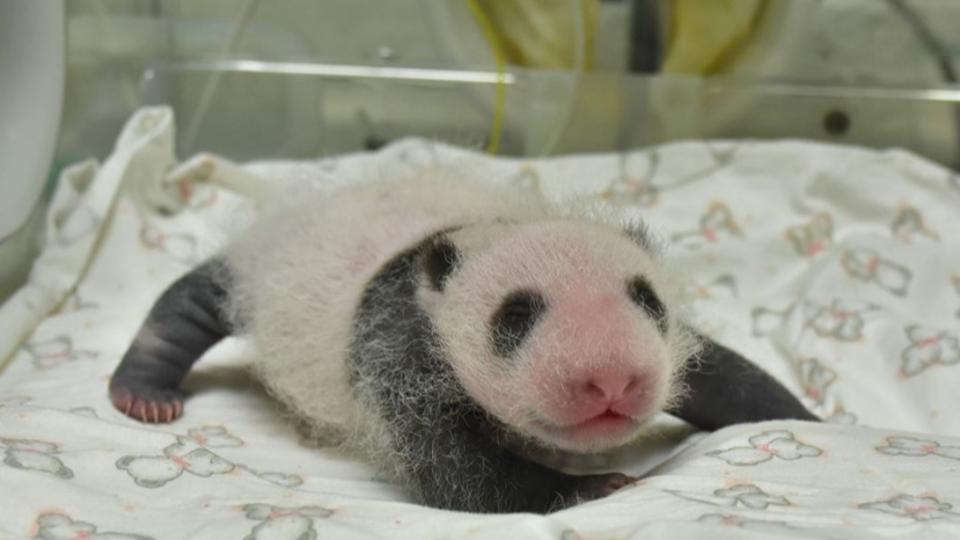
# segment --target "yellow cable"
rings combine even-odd
[[[505,79],[505,59],[498,35],[490,19],[480,6],[477,0],[466,0],[468,6],[490,45],[496,66],[497,80],[495,87],[494,109],[490,135],[486,151],[491,154],[496,154],[499,148],[504,117],[506,84]]]

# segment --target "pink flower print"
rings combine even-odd
[[[243,446],[244,442],[230,433],[222,426],[217,426],[207,425],[188,429],[187,437],[198,445],[211,448],[217,448],[238,447]]]
[[[261,522],[250,531],[250,534],[244,540],[288,539],[293,540],[318,538],[314,525],[314,520],[328,518],[333,512],[328,509],[318,506],[290,507],[281,507],[264,504],[248,504],[243,507],[246,518]]]
[[[732,213],[727,205],[721,202],[713,202],[702,216],[697,230],[674,234],[672,238],[676,241],[689,243],[693,247],[698,247],[703,243],[715,243],[727,236],[742,236],[741,229],[734,219]]]
[[[760,337],[767,336],[780,329],[786,324],[787,319],[791,314],[796,306],[794,302],[782,309],[779,309],[761,306],[755,308],[751,311],[752,325],[752,332],[755,337]]]
[[[148,488],[158,488],[180,477],[185,471],[199,477],[207,477],[217,474],[225,474],[234,470],[235,465],[204,448],[195,446],[192,441],[184,437],[178,437],[177,442],[164,448],[161,455],[146,456],[142,455],[129,455],[121,457],[116,463],[117,469],[125,471],[132,477],[137,485]]]
[[[777,506],[790,506],[789,500],[781,496],[770,495],[755,485],[751,484],[738,484],[728,488],[723,488],[715,490],[709,495],[696,492],[688,492],[676,490],[665,490],[669,493],[690,500],[718,506],[736,507],[740,506],[756,510],[763,510],[772,505]]]
[[[855,248],[844,252],[841,263],[850,276],[863,281],[873,283],[893,294],[900,296],[906,296],[913,275],[908,268],[889,259],[881,257],[877,252],[871,249]]]
[[[930,439],[920,439],[915,437],[905,436],[893,436],[885,438],[886,444],[876,448],[877,452],[893,456],[921,457],[928,456],[937,456],[949,459],[960,460],[960,446],[942,445],[937,441]]]
[[[935,232],[927,228],[920,212],[914,207],[907,205],[902,205],[899,210],[891,225],[891,230],[895,237],[907,242],[910,242],[918,236],[924,236],[930,239],[939,240],[939,235]]]
[[[600,193],[600,198],[613,202],[646,206],[651,206],[656,203],[658,195],[658,189],[651,183],[659,166],[659,154],[655,151],[650,151],[642,154],[633,153],[620,155],[618,159],[619,175],[604,191]],[[636,162],[641,155],[644,159],[645,169],[641,172],[633,171],[631,164]]]
[[[114,532],[98,532],[98,526],[87,522],[76,521],[64,514],[56,513],[45,513],[39,515],[36,522],[37,532],[34,538],[44,540],[152,540],[152,537],[137,534]]]
[[[51,442],[30,439],[0,438],[0,451],[4,455],[3,463],[17,469],[47,473],[63,479],[73,478],[74,474],[57,456],[59,452],[59,445]]]
[[[940,331],[917,325],[911,325],[904,330],[911,343],[901,354],[901,374],[906,377],[915,376],[933,365],[938,364],[946,366],[960,363],[960,341],[957,336],[945,331]]]
[[[833,220],[829,213],[816,213],[808,223],[787,228],[787,238],[793,245],[798,254],[805,257],[814,257],[824,252],[832,244],[833,230]]]
[[[954,512],[951,504],[943,502],[932,496],[925,496],[921,497],[903,494],[885,500],[860,504],[858,508],[883,512],[913,519],[917,521],[927,521],[937,519],[960,517],[960,513]]]
[[[730,274],[722,274],[707,283],[693,283],[685,288],[685,293],[690,297],[698,299],[710,299],[720,297],[737,297],[737,285],[736,278]]]
[[[846,411],[842,404],[837,403],[832,414],[824,420],[830,423],[842,425],[853,425],[857,424],[858,420],[857,416],[850,412]]]
[[[817,360],[813,358],[802,359],[798,362],[804,393],[818,404],[824,403],[829,386],[837,379],[837,375],[835,371],[825,366]]]
[[[731,465],[742,466],[751,466],[766,462],[775,458],[791,461],[803,458],[816,457],[822,454],[821,449],[797,441],[793,433],[785,430],[778,430],[774,431],[765,431],[753,436],[748,439],[750,446],[733,448],[708,452],[706,455],[720,459]]]
[[[868,312],[877,309],[875,306],[864,302],[836,299],[828,306],[811,305],[815,308],[814,315],[808,323],[819,337],[831,338],[841,341],[856,341],[862,339],[865,322],[863,315]]]
[[[233,435],[224,426],[201,426],[189,429],[186,436],[177,436],[177,442],[164,448],[161,455],[125,455],[116,462],[117,469],[126,471],[138,486],[149,488],[158,488],[181,477],[184,472],[200,477],[207,477],[217,474],[224,474],[239,470],[246,471],[264,480],[283,487],[295,487],[303,484],[303,479],[299,475],[258,471],[245,465],[232,462],[209,450],[209,448],[235,448],[243,446],[244,442]]]
[[[737,527],[750,530],[773,532],[783,533],[785,529],[794,529],[796,528],[782,521],[772,521],[751,519],[729,514],[710,513],[702,515],[697,521],[703,523],[732,527]]]

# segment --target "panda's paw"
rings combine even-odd
[[[633,484],[639,480],[639,478],[620,473],[608,473],[604,474],[592,475],[582,477],[577,490],[579,498],[585,501],[605,497],[623,488]]]
[[[157,388],[141,384],[115,384],[111,384],[110,393],[111,401],[115,407],[126,415],[139,421],[147,423],[170,423],[183,413],[184,393],[177,388]]]

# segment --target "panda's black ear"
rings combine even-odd
[[[645,250],[652,253],[659,252],[659,242],[655,239],[653,234],[643,222],[637,221],[626,225],[624,231],[628,237]]]
[[[444,235],[440,235],[426,245],[422,260],[423,267],[432,288],[439,292],[443,291],[446,281],[460,262],[461,253],[451,240]]]

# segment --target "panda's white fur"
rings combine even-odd
[[[678,393],[676,378],[684,360],[694,355],[697,342],[678,320],[677,289],[659,268],[658,255],[624,233],[626,223],[613,212],[592,207],[548,204],[531,191],[451,179],[424,178],[399,182],[380,182],[313,195],[296,204],[279,207],[230,245],[224,255],[233,273],[230,312],[240,331],[252,337],[258,351],[257,371],[270,390],[309,423],[318,437],[361,445],[375,455],[378,433],[388,430],[360,408],[345,367],[353,337],[357,304],[374,275],[393,257],[439,231],[452,230],[447,235],[464,257],[442,292],[423,284],[417,298],[438,332],[446,356],[467,393],[486,410],[535,444],[576,452],[601,451],[626,442],[637,433],[614,439],[570,440],[545,428],[536,406],[563,408],[563,383],[578,369],[602,369],[606,360],[633,354],[655,374],[649,409],[663,409]],[[546,316],[510,361],[490,353],[488,320],[505,294],[518,288],[536,288],[556,293],[568,309],[610,315],[606,325],[593,324],[594,316]],[[635,274],[644,275],[668,308],[669,330],[660,336],[653,320],[630,303],[624,292],[617,301],[607,292],[624,290],[624,280]],[[607,298],[602,305],[590,305],[594,298]]]

